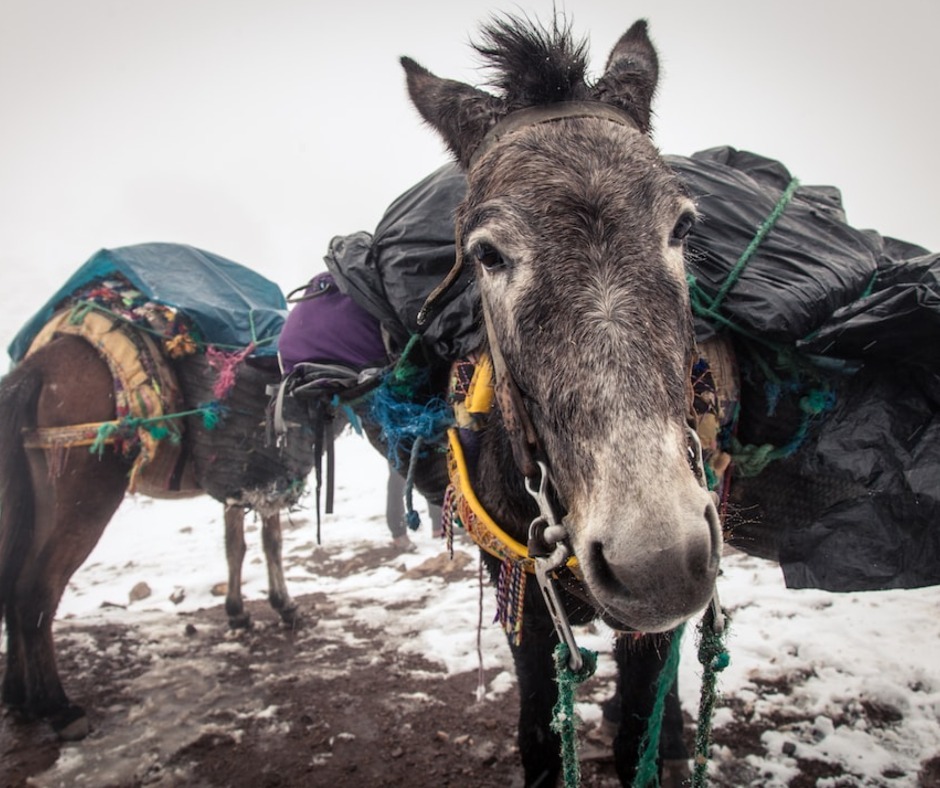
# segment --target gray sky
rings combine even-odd
[[[553,0],[495,4],[478,0],[318,1],[310,0],[0,0],[0,252],[3,343],[75,268],[101,247],[151,241],[190,243],[250,265],[290,290],[320,267],[331,236],[374,227],[391,199],[447,158],[441,145],[407,102],[398,56],[408,54],[439,75],[480,83],[482,76],[468,42],[480,22],[501,9],[549,18]],[[826,183],[841,187],[850,223],[940,250],[936,182],[940,173],[940,62],[935,55],[940,6],[935,0],[897,0],[876,9],[850,0],[789,0],[779,3],[736,0],[706,2],[557,0],[579,34],[590,38],[595,75],[618,37],[637,17],[647,17],[664,66],[657,106],[656,139],[664,152],[682,154],[724,143],[780,159],[805,183]]]

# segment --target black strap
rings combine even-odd
[[[483,155],[494,147],[507,135],[521,128],[568,118],[595,118],[608,120],[630,128],[639,130],[636,121],[624,110],[616,106],[595,100],[581,100],[560,102],[517,110],[506,115],[489,130],[470,158],[468,168],[472,168]]]
[[[333,514],[335,457],[334,448],[333,412],[330,403],[323,398],[312,402],[310,406],[314,435],[316,516],[317,528],[317,544],[321,545],[321,497],[325,483],[326,488],[325,495],[326,500],[325,514]],[[326,454],[326,474],[323,473],[323,458]]]

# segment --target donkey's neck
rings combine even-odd
[[[525,479],[514,460],[510,438],[496,412],[493,412],[480,430],[480,450],[478,460],[470,471],[474,491],[483,507],[495,522],[517,541],[526,542],[529,523],[539,514],[538,507],[525,488]]]

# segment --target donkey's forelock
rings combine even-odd
[[[480,40],[473,45],[493,74],[489,83],[502,96],[508,111],[520,108],[588,98],[590,91],[586,81],[587,67],[587,41],[575,41],[569,24],[560,16],[556,16],[551,27],[544,27],[516,17],[509,16],[494,21],[483,27]]]
[[[587,77],[586,41],[576,41],[562,17],[556,16],[549,28],[528,20],[507,16],[485,26],[475,47],[491,70],[490,81],[496,92],[492,94],[469,85],[439,78],[408,57],[402,57],[412,101],[424,119],[438,131],[463,167],[468,167],[471,157],[485,135],[505,116],[520,109],[584,100],[599,101],[624,111],[644,134],[649,132],[652,101],[658,78],[658,58],[647,34],[646,21],[639,20],[622,36],[611,52],[604,74],[593,84]]]

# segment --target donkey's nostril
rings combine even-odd
[[[629,590],[615,571],[605,556],[602,542],[596,541],[591,544],[590,553],[595,575],[596,582],[602,587],[609,592],[624,595],[629,595]]]
[[[705,510],[705,518],[709,526],[710,545],[711,547],[710,554],[709,569],[713,568],[717,564],[720,559],[723,542],[723,535],[721,521],[716,506],[710,501]]]

